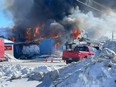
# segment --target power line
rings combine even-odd
[[[109,9],[109,8],[93,0],[91,0],[91,1],[99,6],[100,6],[105,9]]]
[[[83,2],[79,0],[77,0],[78,2],[84,5],[97,11],[101,13],[105,13],[103,12],[102,11],[91,6],[86,4],[86,3]]]

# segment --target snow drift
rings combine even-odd
[[[104,48],[108,48],[114,51],[115,53],[116,51],[116,41],[111,40],[107,40],[104,44],[103,46]]]
[[[108,59],[101,57],[93,59],[88,59],[81,61],[74,66],[72,67],[77,67],[76,70],[72,70],[75,72],[68,71],[70,72],[68,72],[69,76],[64,79],[58,84],[57,83],[57,87],[115,87],[116,85],[116,63],[115,61],[111,59]],[[65,74],[63,75],[67,75],[67,73]],[[79,66],[81,67],[78,67]]]
[[[51,71],[54,71],[56,69],[54,67],[42,66],[35,67],[31,67],[23,66],[18,64],[16,65],[0,65],[0,78],[9,80],[18,79],[24,78],[28,78],[39,81],[42,80],[40,79],[44,77],[41,75],[45,75],[43,74],[47,73]]]

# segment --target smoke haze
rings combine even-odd
[[[79,0],[81,1],[88,4],[89,5],[95,7],[103,12],[104,13],[101,13],[95,10],[80,3],[76,0],[6,0],[6,10],[11,12],[13,16],[13,20],[15,24],[15,29],[16,37],[24,38],[25,34],[23,36],[22,33],[25,33],[26,30],[25,29],[29,27],[32,28],[34,28],[39,25],[41,30],[43,30],[42,25],[43,26],[44,24],[44,32],[42,31],[42,33],[41,34],[45,36],[45,35],[49,35],[52,30],[56,30],[55,33],[61,31],[66,32],[66,35],[69,34],[75,25],[81,29],[81,30],[85,30],[88,32],[88,36],[93,38],[100,37],[104,35],[103,31],[110,31],[114,30],[116,23],[116,13],[111,10],[116,8],[115,4],[116,2],[115,0],[94,0],[99,3],[100,3],[109,8],[108,11],[104,11],[103,7],[101,7],[92,0]],[[100,14],[99,17],[97,16],[98,17],[94,16],[98,13]],[[24,40],[19,40],[22,41],[26,41]],[[107,8],[104,9],[107,10]],[[57,28],[54,28],[55,27]]]

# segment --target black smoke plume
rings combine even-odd
[[[69,15],[71,14],[71,10],[72,8],[76,8],[77,4],[77,1],[75,0],[10,0],[12,1],[12,5],[9,5],[8,9],[10,10],[13,16],[14,22],[17,24],[15,25],[30,26],[37,25],[38,23],[45,22],[49,19],[52,19],[56,21],[61,21],[64,17]]]
[[[50,31],[51,25],[49,24],[56,22],[57,25],[54,26],[59,26],[59,25],[63,27],[63,25],[61,24],[57,24],[61,22],[62,22],[63,18],[71,14],[72,14],[72,9],[75,9],[79,3],[78,4],[77,0],[11,0],[7,0],[7,4],[9,4],[7,8],[7,10],[11,12],[13,16],[13,18],[15,25],[15,29],[14,31],[15,37],[19,38],[16,40],[19,41],[25,41],[24,36],[25,36],[26,28],[30,28],[34,29],[37,25],[38,27],[39,25],[41,30],[43,27],[41,27],[42,26],[44,25],[44,29],[41,34],[44,35],[46,35],[46,32],[49,37],[48,33],[52,31]],[[60,29],[62,30],[65,28]],[[53,31],[53,28],[52,29]]]
[[[30,18],[32,18],[34,23],[36,23],[42,21],[47,21],[48,19],[52,19],[56,21],[60,21],[66,16],[67,16],[71,14],[71,10],[72,8],[76,8],[77,4],[76,5],[77,1],[75,0],[34,0],[34,3],[29,15]]]
[[[62,21],[63,18],[73,13],[70,11],[78,6],[79,6],[79,9],[83,11],[88,9],[89,7],[86,6],[80,3],[76,0],[6,0],[7,2],[5,3],[9,4],[7,8],[7,10],[8,10],[12,13],[14,22],[16,25],[23,26],[33,26],[38,24],[39,23],[45,22],[49,19],[52,19],[58,22],[61,21]],[[95,1],[106,6],[113,7],[111,8],[116,8],[115,3],[116,5],[116,1],[114,0],[93,0]],[[91,3],[94,1],[92,0],[80,0],[81,2],[86,3],[90,2]]]

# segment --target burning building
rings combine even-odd
[[[62,37],[64,38],[66,35],[70,33],[74,26],[72,25],[74,24],[65,24],[63,20],[65,17],[71,14],[71,10],[77,6],[77,1],[75,0],[63,0],[65,1],[59,0],[27,0],[29,1],[23,0],[11,0],[10,2],[7,0],[6,0],[7,6],[7,10],[11,12],[13,16],[13,18],[15,25],[13,29],[13,36],[12,40],[16,42],[28,42],[26,43],[33,42],[37,42],[33,44],[37,44],[42,40],[47,39],[51,39],[55,38],[54,45],[57,50],[58,45],[65,42],[62,41]],[[77,33],[75,29],[74,28],[74,32],[72,37],[74,38],[78,37],[76,35]]]
[[[73,10],[76,9],[77,6],[80,6],[80,3],[76,0],[27,0],[10,0],[12,1],[6,0],[7,1],[6,3],[7,7],[6,5],[7,12],[8,11],[12,14],[14,22],[13,35],[12,40],[20,44],[20,42],[24,44],[23,45],[17,46],[21,49],[25,48],[24,47],[24,46],[37,45],[40,43],[40,54],[41,52],[44,48],[41,49],[41,45],[43,47],[41,43],[44,43],[44,41],[42,40],[48,39],[52,39],[54,43],[54,45],[53,43],[55,49],[58,49],[58,46],[65,43],[67,40],[71,40],[78,39],[78,37],[80,34],[81,33],[78,26],[77,26],[75,22],[67,20],[64,19],[67,19],[69,15],[71,15]],[[46,40],[47,42],[45,42],[45,43],[49,42],[50,41]],[[26,43],[32,43],[30,44],[25,44]],[[41,41],[43,42],[40,42]]]

